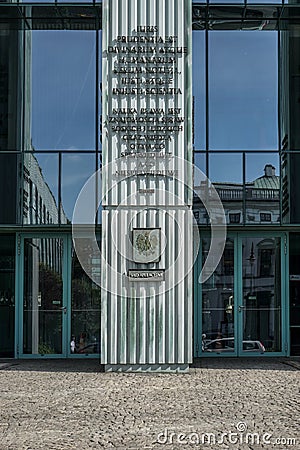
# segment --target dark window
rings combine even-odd
[[[260,213],[260,221],[263,222],[271,222],[271,213]]]
[[[260,252],[260,277],[266,277],[271,276],[272,262],[273,249],[261,249]]]
[[[224,260],[224,275],[228,276],[232,276],[234,273],[234,249],[232,248],[225,248],[224,253],[224,257],[223,262]]]
[[[240,221],[241,213],[230,213],[229,216],[229,223],[240,223]]]

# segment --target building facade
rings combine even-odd
[[[125,2],[106,0],[98,3],[0,3],[0,320],[2,333],[0,356],[14,358],[98,358],[107,370],[186,370],[195,357],[300,356],[300,223],[298,167],[300,149],[298,135],[298,51],[299,5],[287,3],[199,2],[188,0],[129,0]],[[221,233],[227,232],[219,260],[211,251],[214,233]],[[215,264],[210,277],[203,278],[202,269],[208,259]],[[214,194],[223,208],[211,201]]]

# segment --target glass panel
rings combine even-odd
[[[58,238],[33,238],[24,240],[24,301],[23,312],[24,316],[23,347],[23,353],[28,354],[62,354],[62,330],[63,314],[67,312],[64,308],[63,297],[63,240]]]
[[[277,4],[278,2],[278,4],[282,3],[282,0],[260,0],[259,3],[264,4],[269,3],[273,4]],[[258,3],[257,0],[247,0],[247,2],[248,4],[255,3],[257,4]],[[273,16],[268,16],[271,17]]]
[[[21,180],[22,174],[19,169],[21,162],[21,154],[0,154],[0,224],[20,224],[20,219],[19,208],[20,200]]]
[[[14,357],[14,346],[15,324],[15,236],[7,236],[1,235],[0,238],[0,328],[1,332],[0,349],[0,357]]]
[[[291,356],[300,356],[300,327],[298,328],[291,328],[291,334],[290,332],[291,340]]]
[[[242,4],[245,2],[242,0],[230,0],[230,4]],[[226,0],[215,0],[211,3],[217,4],[222,3],[228,3],[228,1]]]
[[[198,167],[206,176],[206,153],[194,153],[194,163],[196,167]]]
[[[24,175],[23,224],[55,224],[59,223],[58,179],[58,155],[54,154],[38,154],[34,152],[24,154]],[[62,212],[61,222],[66,223]]]
[[[32,4],[30,3],[42,3],[41,0],[25,0],[27,1],[22,1],[22,5],[24,3]],[[43,3],[53,3],[56,1],[54,0],[47,0],[43,1]]]
[[[286,151],[282,153],[282,219],[284,223],[288,223],[295,224],[300,223],[300,210],[299,206],[300,202],[300,182],[299,171],[300,157],[299,153],[293,153],[300,150],[299,116],[300,106],[299,100],[300,94],[300,86],[299,82],[300,70],[299,48],[300,44],[300,29],[299,18],[292,20],[283,20],[280,24],[282,30],[287,30],[281,32],[281,87],[281,133],[282,137],[281,146]],[[286,13],[290,17],[299,17],[299,5],[294,7],[289,7]]]
[[[22,150],[22,144],[21,140],[22,136],[21,130],[22,116],[22,108],[19,100],[20,92],[20,81],[17,76],[16,68],[18,68],[18,73],[22,74],[23,71],[22,48],[21,44],[22,40],[22,32],[6,29],[2,29],[10,25],[1,23],[0,44],[0,150]],[[2,20],[3,23],[3,15]]]
[[[300,356],[300,233],[290,233],[290,240],[289,251],[290,255],[289,259],[290,277],[289,285],[290,293],[290,327],[291,349],[291,356]]]
[[[208,214],[199,196],[203,191],[203,182],[204,184],[203,176],[195,171],[194,174],[194,193],[193,210],[194,216],[196,223],[201,224],[208,224]],[[194,163],[197,168],[202,172],[205,177],[206,174],[206,153],[194,153]]]
[[[99,353],[100,349],[100,320],[101,292],[99,287],[87,276],[78,260],[77,256],[73,248],[72,255],[72,301],[71,330],[71,336],[70,349],[71,353],[84,354],[92,354]],[[93,258],[91,249],[88,240],[81,239],[80,247],[82,251],[88,253],[88,258],[92,273],[100,275],[100,262],[99,258]]]
[[[95,33],[83,31],[32,31],[32,142],[35,150],[60,149],[73,149],[91,150],[95,149],[95,74],[96,70],[95,43]]]
[[[282,154],[282,219],[284,223],[299,224],[300,222],[300,179],[299,175],[300,159],[300,153],[286,152]]]
[[[279,164],[279,155],[274,153],[266,153],[262,154],[247,154],[246,156],[246,222],[253,224],[259,223],[262,224],[280,224],[280,187]]]
[[[205,109],[206,101],[205,70],[205,31],[196,31],[192,34],[193,40],[193,103],[194,121],[193,125],[194,135],[194,148],[198,150],[205,149],[206,135],[206,116]]]
[[[247,237],[242,240],[243,305],[239,309],[239,314],[242,314],[243,322],[243,344],[244,350],[260,352],[281,352],[281,255],[280,250],[281,238],[267,238]]]
[[[72,221],[73,211],[78,196],[86,181],[95,173],[96,163],[96,158],[95,154],[85,154],[76,153],[72,154],[63,154],[62,159],[62,221]]]
[[[243,223],[243,194],[242,155],[233,153],[229,154],[225,153],[215,153],[209,155],[209,176],[210,180],[214,185],[219,195],[224,207],[226,218],[228,224],[237,225]]]
[[[81,4],[83,3],[82,0],[58,0],[58,3],[81,3]],[[84,4],[85,3],[93,2],[93,0],[85,0]]]
[[[280,87],[281,91],[281,121],[282,149],[287,150],[296,151],[300,149],[300,141],[299,122],[298,120],[300,108],[299,100],[300,92],[299,78],[300,74],[300,59],[299,55],[300,37],[300,24],[299,19],[280,21],[281,33],[281,62],[280,67],[281,83]],[[294,15],[299,17],[299,4],[295,9],[293,7],[286,9],[286,13],[292,18]],[[293,185],[292,190],[299,188],[296,181],[295,188]],[[293,162],[291,162],[290,171],[294,167]],[[296,174],[296,179],[299,178]],[[290,175],[293,177],[294,173]]]
[[[202,351],[205,353],[230,353],[235,351],[234,327],[234,243],[232,239],[227,239],[226,246],[221,260],[217,268],[213,274],[202,286]],[[203,261],[207,257],[210,243],[209,239],[203,239]]]
[[[277,127],[278,117],[278,106],[277,32],[270,31],[264,34],[258,31],[210,31],[209,36],[209,131],[210,149],[220,150],[225,149],[241,150],[278,149]]]

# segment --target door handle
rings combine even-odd
[[[238,308],[239,313],[240,312],[246,308],[244,305],[239,305]]]
[[[65,315],[67,313],[67,309],[66,306],[64,306],[60,308]]]

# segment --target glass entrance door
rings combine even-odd
[[[201,336],[199,340],[201,344],[201,351],[197,353],[205,356],[222,355],[226,356],[267,355],[282,355],[286,351],[284,321],[285,284],[283,275],[285,271],[285,260],[282,250],[283,237],[238,236],[228,237],[222,258],[217,268],[211,277],[200,287],[201,307],[196,317],[201,320]],[[202,242],[202,264],[204,262],[209,250],[210,240],[204,238]]]
[[[75,250],[72,246],[70,259],[71,263],[71,295],[69,325],[70,323],[70,335],[71,339],[69,348],[70,356],[77,357],[94,357],[100,354],[100,322],[101,310],[100,312],[101,298],[100,287],[94,283],[84,271],[77,257]],[[100,260],[93,257],[93,250],[88,239],[81,238],[80,250],[85,253],[91,272],[100,277]]]
[[[227,238],[226,245],[220,263],[212,275],[202,286],[202,337],[201,341],[202,353],[207,355],[214,354],[228,354],[234,357],[237,353],[236,330],[235,308],[236,290],[236,272],[235,268],[236,254],[236,238]],[[203,263],[208,253],[210,244],[210,239],[203,239],[202,244],[202,249]]]
[[[258,353],[268,353],[281,352],[282,348],[282,308],[281,245],[281,237],[242,237],[240,244],[241,245],[242,277],[241,295],[238,310],[238,314],[241,332],[240,335],[240,352],[243,353],[253,352]]]
[[[19,290],[18,294],[20,314],[18,345],[21,357],[73,357],[77,358],[98,357],[100,349],[100,306],[101,302],[100,287],[95,284],[84,271],[72,246],[71,236],[65,236],[49,235],[45,236],[29,234],[20,235],[18,266],[18,282]],[[100,276],[100,260],[95,258],[88,239],[82,239],[81,248],[91,272]]]
[[[23,301],[21,318],[22,322],[20,327],[23,331],[21,337],[21,354],[33,356],[66,356],[67,350],[66,338],[67,314],[66,275],[66,239],[62,237],[45,237],[31,236],[22,238],[21,247],[21,260],[23,280],[21,284],[21,293],[20,297]]]

